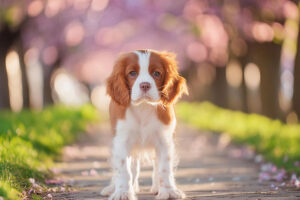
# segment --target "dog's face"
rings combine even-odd
[[[112,73],[107,82],[107,93],[111,96],[114,101],[120,105],[125,106],[132,104],[137,104],[144,102],[155,104],[157,103],[170,104],[174,103],[183,93],[187,93],[186,80],[177,73],[177,65],[175,59],[175,55],[170,53],[145,50],[139,50],[133,52],[122,54],[116,62]]]

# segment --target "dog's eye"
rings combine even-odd
[[[153,74],[153,76],[158,78],[159,76],[160,78],[160,72],[154,71]]]
[[[133,71],[129,72],[129,74],[131,77],[135,77],[137,74],[137,72],[136,71]]]

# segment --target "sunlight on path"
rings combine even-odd
[[[273,182],[265,182],[261,183],[257,182],[259,170],[257,165],[250,161],[239,158],[234,158],[227,153],[234,147],[217,148],[219,137],[210,133],[200,134],[196,131],[180,123],[175,137],[177,145],[177,150],[180,158],[180,162],[176,172],[176,179],[180,188],[185,191],[187,195],[187,199],[203,199],[207,200],[218,199],[254,199],[295,200],[300,198],[297,191],[288,191],[285,187],[275,191],[270,186]],[[100,125],[98,130],[82,136],[78,143],[65,148],[64,153],[64,162],[57,164],[57,168],[54,169],[63,180],[75,190],[71,192],[60,192],[52,194],[53,199],[108,199],[100,195],[100,190],[109,183],[111,174],[108,161],[111,138],[108,124]],[[139,199],[154,199],[154,195],[149,193],[151,185],[151,167],[143,167],[140,179],[141,192],[137,195]]]

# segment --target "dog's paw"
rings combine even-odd
[[[100,194],[103,196],[107,196],[111,195],[114,191],[115,190],[115,186],[113,184],[108,186],[104,188],[103,188]]]
[[[139,184],[140,183],[136,182],[133,184],[133,188],[136,193],[140,192]]]
[[[163,188],[160,188],[158,193],[156,197],[156,199],[183,199],[185,198],[185,194],[180,190],[176,188],[167,189]]]
[[[158,194],[158,186],[156,185],[152,185],[150,192],[153,194],[156,194],[154,195]]]
[[[113,194],[109,197],[109,200],[136,200],[136,197],[134,192],[130,190],[115,190]]]

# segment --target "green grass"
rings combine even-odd
[[[221,133],[225,132],[235,141],[240,143],[247,144],[255,148],[257,152],[263,155],[265,159],[272,162],[278,166],[283,167],[288,171],[300,174],[300,167],[295,166],[295,162],[300,160],[300,124],[286,124],[278,120],[273,120],[257,114],[248,114],[221,108],[207,102],[201,103],[190,103],[185,102],[177,104],[176,111],[179,118],[197,128]],[[283,157],[289,158],[286,161]]]
[[[84,131],[87,123],[98,120],[98,116],[95,108],[90,105],[86,105],[80,108],[60,106],[55,106],[49,107],[40,112],[25,110],[17,114],[6,111],[0,112],[0,195],[6,199],[20,199],[22,191],[26,190],[30,185],[29,178],[33,178],[36,180],[42,181],[48,173],[47,169],[51,164],[54,158],[58,156],[61,151],[63,146],[74,141],[80,132]]]

